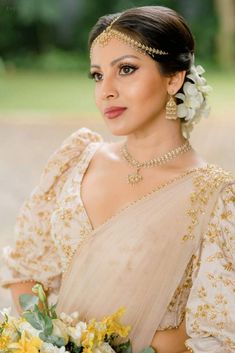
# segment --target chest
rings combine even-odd
[[[143,177],[143,180],[136,184],[132,185],[128,182],[128,175],[137,173],[135,169],[131,169],[126,166],[119,163],[109,163],[108,165],[98,166],[91,165],[82,177],[80,190],[82,202],[93,228],[96,228],[121,210],[129,205],[138,201],[145,197],[147,195],[165,186],[171,177],[164,175],[156,170],[144,170],[140,172]]]

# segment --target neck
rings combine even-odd
[[[167,121],[166,124],[159,129],[153,128],[146,130],[139,131],[129,134],[126,139],[126,143],[129,153],[136,159],[140,161],[145,160],[151,159],[155,157],[163,154],[175,148],[184,144],[186,140],[182,135],[180,126],[180,122],[176,121]]]

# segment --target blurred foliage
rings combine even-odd
[[[29,68],[34,70],[53,71],[78,71],[83,72],[88,70],[89,63],[86,56],[80,52],[70,52],[57,48],[38,54],[32,53],[25,53],[22,55],[18,55],[13,59],[7,61],[8,69],[14,69],[14,67],[25,69]]]
[[[0,56],[5,63],[6,67],[24,67],[39,68],[47,70],[80,69],[85,69],[88,60],[87,45],[87,40],[90,29],[101,15],[118,12],[134,6],[155,5],[169,6],[179,12],[185,17],[191,28],[196,40],[196,45],[197,61],[208,61],[213,65],[216,55],[216,36],[218,25],[218,21],[215,9],[214,0],[199,0],[195,1],[185,0],[118,0],[114,2],[107,0],[68,0],[0,0]]]
[[[32,24],[36,22],[40,21],[45,24],[49,24],[58,22],[59,16],[59,12],[58,1],[56,0],[39,0],[41,1],[35,0],[17,0],[17,2],[15,2],[16,10],[20,20],[25,24]]]

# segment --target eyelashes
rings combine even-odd
[[[119,70],[119,74],[122,76],[130,75],[135,72],[138,68],[136,65],[130,64],[122,64],[124,63],[120,64],[118,68]],[[89,72],[88,75],[89,78],[95,80],[93,81],[98,82],[103,79],[102,78],[103,75],[99,72]]]
[[[121,64],[119,68],[121,73],[121,70],[125,76],[126,75],[131,74],[137,70],[137,66],[136,66],[132,64],[122,64],[122,66]],[[127,70],[125,73],[126,68]]]
[[[93,80],[97,82],[100,80],[96,77],[99,76],[99,77],[102,76],[100,73],[96,72],[90,73],[89,71],[88,76],[88,78]]]

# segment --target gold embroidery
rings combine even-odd
[[[220,168],[218,168],[214,165],[209,165],[205,173],[199,173],[194,179],[194,184],[195,190],[191,194],[191,208],[187,211],[187,215],[189,216],[191,220],[187,230],[186,234],[183,235],[182,240],[185,241],[194,239],[194,234],[193,232],[195,227],[199,222],[199,217],[204,213],[210,197],[213,193],[218,187],[226,182],[230,181],[232,178],[232,174],[226,172]]]
[[[232,262],[228,262],[227,264],[223,265],[224,269],[227,271],[232,271],[233,266]]]
[[[202,286],[200,288],[199,286],[197,293],[198,293],[198,297],[200,298],[204,298],[207,297],[207,293],[205,288],[206,287]]]
[[[194,352],[191,347],[186,343],[188,342],[185,342],[185,346],[189,352],[194,353]]]

